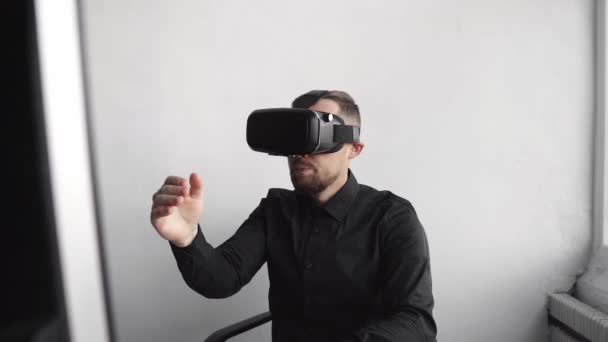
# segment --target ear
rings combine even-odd
[[[350,159],[354,159],[355,158],[361,153],[365,146],[364,144],[359,142],[360,143],[353,143],[352,142],[351,147],[349,150],[348,158]]]

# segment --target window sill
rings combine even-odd
[[[608,313],[608,246],[602,246],[596,250],[592,257],[587,270],[583,276],[576,283],[575,297],[587,304],[605,313]]]

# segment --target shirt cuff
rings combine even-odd
[[[169,241],[171,248],[174,253],[192,255],[193,253],[201,243],[205,243],[206,241],[201,229],[200,224],[197,224],[197,232],[194,238],[189,245],[182,247],[176,245]]]

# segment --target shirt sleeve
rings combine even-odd
[[[169,242],[178,266],[184,280],[189,287],[198,293],[208,298],[226,298],[238,292],[243,286],[247,284],[266,261],[266,224],[264,216],[264,198],[260,204],[237,230],[234,235],[215,249],[205,240],[200,224],[195,238],[191,244],[185,247],[181,248]]]
[[[429,249],[425,233],[414,209],[409,202],[405,203],[401,202],[394,206],[385,217],[382,228],[387,232],[381,242],[382,284],[382,295],[384,311],[384,316],[369,321],[361,328],[346,338],[342,342],[429,342],[436,341],[437,327],[432,315],[434,303],[432,292]]]

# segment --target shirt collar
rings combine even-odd
[[[348,177],[347,181],[337,193],[325,203],[321,207],[336,220],[341,221],[347,214],[348,210],[358,194],[359,184],[350,169],[348,169]]]

